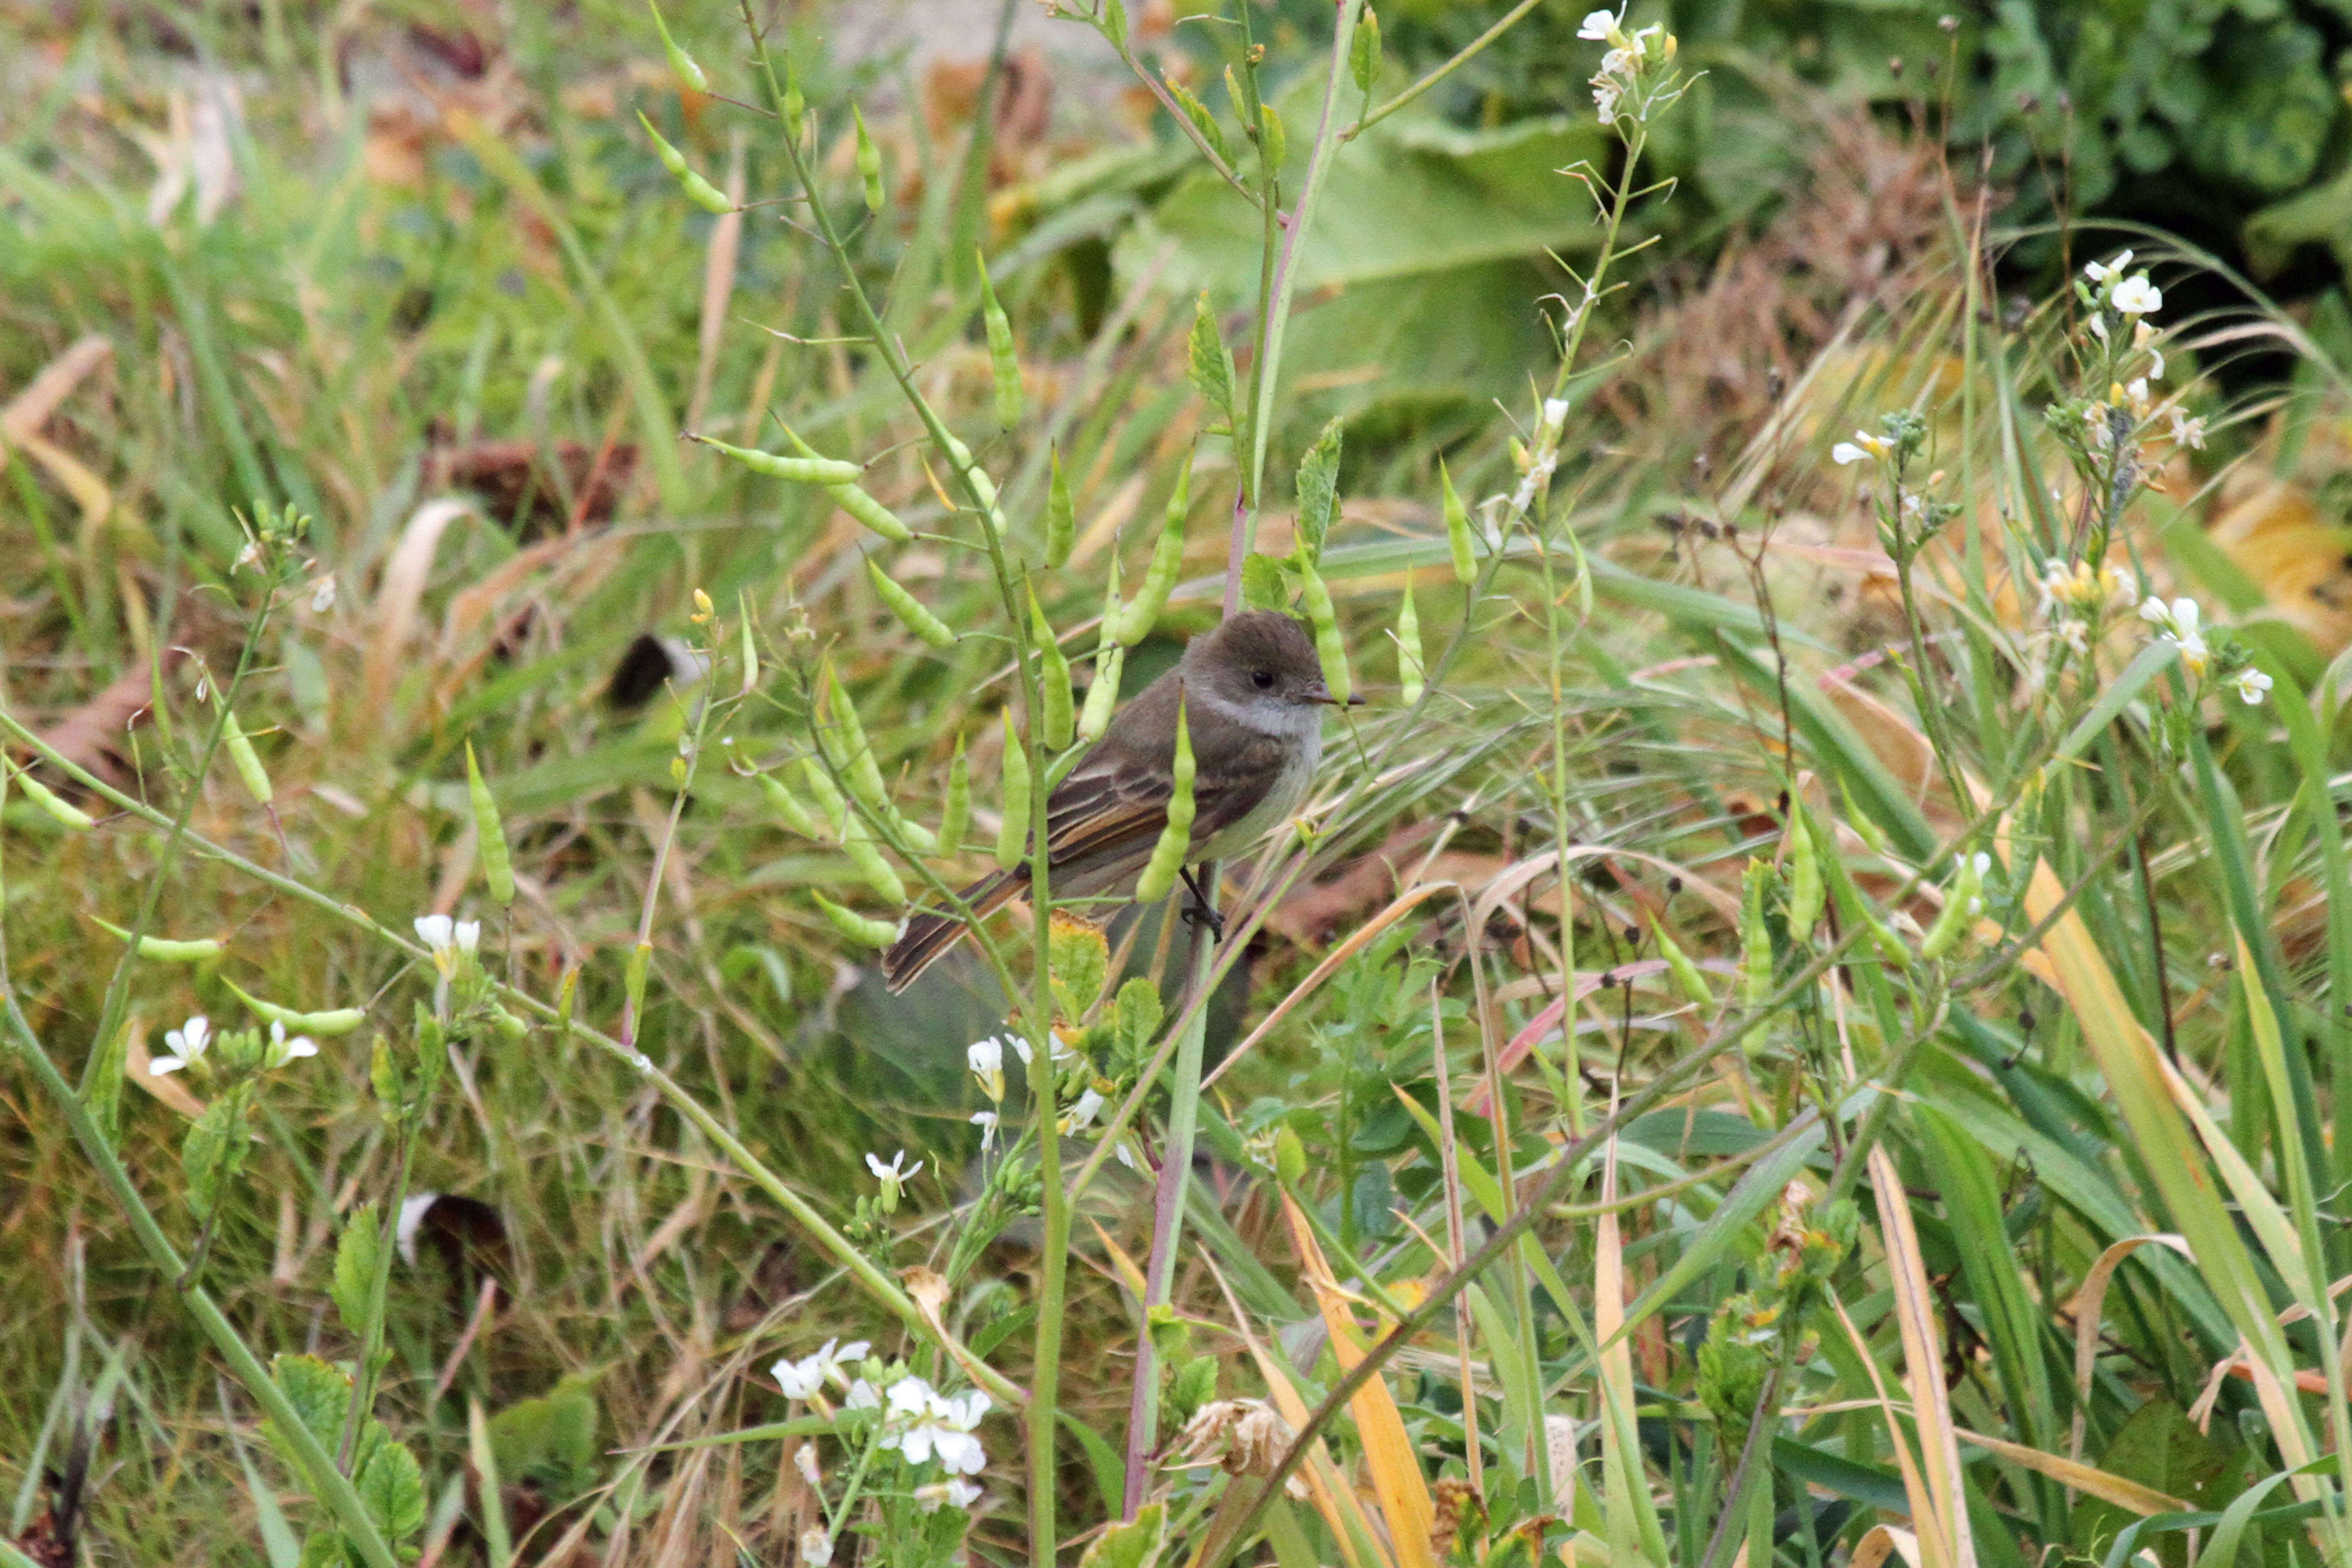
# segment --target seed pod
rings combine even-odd
[[[861,916],[836,903],[821,893],[812,893],[814,898],[835,930],[846,940],[863,946],[886,949],[897,940],[900,930],[899,923]]]
[[[1941,910],[1920,943],[1919,956],[1929,961],[1941,958],[1953,948],[1972,917],[1980,897],[1984,858],[1980,854],[1963,856],[1959,860],[1955,878]]]
[[[652,949],[651,941],[639,941],[632,948],[625,965],[625,994],[631,1015],[638,1019],[643,1017],[643,999]]]
[[[995,847],[995,858],[1000,869],[1010,871],[1021,865],[1025,857],[1031,813],[1032,776],[1029,759],[1021,736],[1016,732],[1010,708],[1003,710],[1004,751],[1002,782],[1002,817]]]
[[[1078,739],[1090,742],[1101,738],[1115,710],[1121,684],[1125,647],[1107,639],[1097,654],[1094,678],[1076,727]]]
[[[877,595],[912,634],[934,648],[946,648],[954,645],[957,634],[868,557],[865,563]]]
[[[1286,132],[1280,118],[1271,103],[1262,101],[1259,105],[1260,139],[1266,168],[1279,172],[1286,153]]]
[[[871,808],[886,813],[889,808],[888,796],[876,755],[853,704],[834,666],[827,660],[824,669],[828,704],[825,725],[818,729],[820,739],[836,742],[827,748],[845,776],[848,789]]]
[[[771,806],[792,831],[810,839],[821,839],[828,836],[810,814],[807,808],[779,777],[763,772],[758,777],[758,782]]]
[[[707,93],[709,89],[706,75],[699,66],[675,43],[667,26],[659,6],[649,0],[649,6],[670,68],[684,87],[698,93]]]
[[[1712,1000],[1712,994],[1701,971],[1662,925],[1654,923],[1652,929],[1660,951],[1678,987],[1694,1005],[1705,1005]]]
[[[272,804],[274,794],[271,783],[249,740],[239,728],[233,710],[223,709],[223,740],[234,768],[245,786],[258,803],[266,806]]]
[[[1773,877],[1769,863],[1759,858],[1749,858],[1744,874],[1741,925],[1743,1003],[1749,1007],[1760,1005],[1771,994],[1775,957],[1764,910],[1766,889]]]
[[[804,449],[803,456],[793,457],[739,447],[706,436],[692,435],[691,439],[730,458],[756,473],[795,482],[826,487],[848,486],[864,472],[856,463],[820,457]]]
[[[860,110],[853,102],[853,112],[856,142],[856,162],[862,184],[865,203],[870,213],[878,215],[883,210],[885,196],[879,150],[871,138]]]
[[[1050,751],[1060,752],[1070,744],[1072,727],[1072,690],[1068,662],[1050,625],[1044,615],[1032,587],[1029,594],[1033,637],[1038,649],[1040,698],[1039,730],[1042,744]]]
[[[170,939],[143,934],[137,938],[134,946],[140,956],[160,962],[194,963],[206,961],[218,956],[225,949],[217,939]],[[93,915],[96,924],[125,942],[132,941],[131,931]]]
[[[656,154],[666,169],[678,181],[685,195],[696,205],[715,215],[734,211],[736,204],[688,164],[683,154],[656,130],[641,110],[637,117],[654,144]]]
[[[94,818],[64,800],[27,772],[19,770],[14,776],[30,801],[62,826],[77,831],[87,830],[94,826]]]
[[[1195,814],[1195,764],[1189,731],[1184,696],[1180,686],[1171,790],[1165,825],[1137,885],[1136,902],[1155,902],[1169,896],[1184,868],[1191,849],[1192,827]]]
[[[1398,645],[1398,668],[1401,700],[1407,708],[1418,704],[1424,692],[1424,667],[1423,644],[1413,593],[1409,577],[1403,588],[1396,631]]]
[[[308,1012],[293,1010],[252,995],[224,978],[223,983],[247,1008],[267,1022],[283,1025],[288,1030],[324,1037],[338,1037],[355,1031],[366,1019],[362,1009],[348,1008]]]
[[[907,900],[903,881],[881,853],[864,821],[853,816],[842,844],[844,851],[869,887],[887,904],[903,905]]]
[[[1047,567],[1058,569],[1066,563],[1074,545],[1076,530],[1074,505],[1066,477],[1055,448],[1050,455],[1050,480],[1047,508],[1045,557]]]
[[[1885,962],[1897,969],[1909,969],[1914,960],[1914,955],[1897,934],[1879,919],[1875,913],[1864,908],[1863,914],[1866,933]]]
[[[1369,95],[1376,79],[1381,61],[1381,43],[1379,21],[1373,9],[1368,5],[1363,10],[1350,41],[1350,68],[1352,79],[1361,93]]]
[[[1021,371],[1011,326],[992,287],[984,258],[975,249],[975,266],[982,287],[983,321],[991,356],[996,418],[1000,426],[1008,429],[1017,425],[1022,416],[1024,400]]]
[[[846,837],[849,814],[845,801],[832,779],[815,757],[803,757],[802,761],[803,783],[815,801],[823,820],[830,825],[831,836],[837,841]]]
[[[939,840],[951,853],[961,850],[969,827],[970,804],[970,773],[964,738],[959,734],[949,772],[945,804],[938,834]]]
[[[495,799],[489,792],[468,739],[466,744],[469,797],[477,829],[478,850],[488,887],[495,902],[503,907],[512,904],[516,890],[509,847],[503,835],[502,822]]]
[[[1788,924],[1790,942],[1800,947],[1808,945],[1825,902],[1823,882],[1816,849],[1801,803],[1792,801],[1792,810],[1790,824],[1790,841],[1788,861]]]
[[[1184,544],[1184,525],[1189,505],[1190,460],[1180,471],[1176,488],[1169,502],[1162,529],[1145,575],[1134,599],[1121,609],[1111,635],[1121,646],[1133,647],[1152,630],[1174,584],[1181,564]]]
[[[1346,705],[1353,693],[1344,643],[1329,593],[1317,569],[1301,555],[1290,563],[1300,578],[1302,605],[1307,614],[1327,686],[1333,701]]]
[[[1475,581],[1476,570],[1472,531],[1466,510],[1453,486],[1444,462],[1441,457],[1440,465],[1444,515],[1454,574],[1459,581],[1466,585]]]
[[[892,542],[905,542],[912,539],[912,531],[889,509],[855,484],[843,483],[826,486],[836,504],[855,520]]]

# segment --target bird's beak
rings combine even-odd
[[[1366,700],[1360,693],[1352,693],[1344,703],[1331,694],[1327,687],[1320,687],[1311,694],[1311,700],[1324,705],[1341,706],[1360,706],[1365,704]]]

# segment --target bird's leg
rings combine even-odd
[[[1224,924],[1223,917],[1216,910],[1208,894],[1203,890],[1192,868],[1184,868],[1181,873],[1184,884],[1192,895],[1192,900],[1183,910],[1183,918],[1187,924],[1203,922],[1207,924],[1213,938],[1222,940]]]

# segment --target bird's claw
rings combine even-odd
[[[1225,921],[1222,914],[1203,902],[1187,901],[1182,910],[1182,919],[1188,926],[1204,923],[1210,928],[1213,938],[1222,940],[1224,933]]]

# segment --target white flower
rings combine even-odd
[[[2092,334],[2103,343],[2108,341],[2109,330],[2103,311],[2094,309],[2086,319],[2085,324]]]
[[[933,1514],[942,1504],[966,1510],[982,1495],[982,1489],[960,1478],[951,1478],[944,1481],[917,1487],[912,1494],[921,1512]]]
[[[894,1213],[905,1185],[923,1169],[923,1161],[916,1161],[910,1167],[906,1165],[907,1152],[900,1149],[887,1165],[873,1152],[866,1153],[866,1158],[869,1170],[880,1184],[879,1206],[884,1214]]]
[[[2149,395],[2147,379],[2144,376],[2130,382],[2126,388],[2126,397],[2132,405],[2136,413],[2143,411],[2147,404]]]
[[[972,1432],[991,1406],[986,1393],[974,1389],[957,1398],[943,1397],[922,1380],[909,1376],[892,1385],[886,1424],[898,1427],[880,1437],[878,1447],[897,1449],[908,1463],[919,1466],[936,1456],[951,1475],[978,1473],[986,1464],[985,1451]]]
[[[2137,596],[2137,585],[2131,572],[2120,563],[2110,562],[2104,569],[2102,575],[2107,585],[2109,595],[2114,604],[2122,608],[2129,608],[2136,603]]]
[[[1141,1166],[1129,1141],[1123,1140],[1113,1148],[1114,1156],[1128,1169],[1141,1173]]]
[[[331,608],[336,601],[337,586],[334,574],[331,573],[321,576],[312,584],[310,606],[312,614],[323,614]]]
[[[2095,286],[2104,287],[2121,279],[2134,254],[2131,250],[2126,249],[2106,263],[2093,262],[2086,264],[2084,269],[2084,275]]]
[[[2193,599],[2184,596],[2168,604],[2159,597],[2152,595],[2139,605],[2139,615],[2156,627],[2161,637],[2179,645],[2182,663],[2192,677],[2202,677],[2210,653],[2200,632],[2200,609]]]
[[[1598,77],[1592,82],[1594,100],[1599,119],[1605,124],[1614,122],[1622,90],[1612,78]]]
[[[1607,39],[1613,33],[1620,31],[1621,20],[1617,14],[1605,10],[1593,10],[1582,18],[1577,36],[1580,39],[1599,41]]]
[[[999,1129],[1000,1118],[997,1112],[986,1110],[971,1113],[968,1121],[982,1130],[982,1149],[984,1153],[992,1148]]]
[[[415,918],[412,926],[418,940],[436,952],[453,947],[454,942],[454,923],[449,916],[440,914],[431,914]]]
[[[306,1036],[287,1037],[283,1022],[273,1021],[270,1026],[270,1043],[264,1067],[274,1070],[296,1059],[317,1056],[318,1048],[315,1043]]]
[[[2272,678],[2257,669],[2250,668],[2241,673],[2232,683],[2242,701],[2249,706],[2260,705],[2273,685]]]
[[[967,1066],[992,1102],[1002,1100],[1004,1092],[1003,1047],[1002,1039],[992,1037],[971,1045],[967,1049]]]
[[[1631,74],[1635,66],[1639,52],[1638,46],[1629,39],[1627,47],[1612,48],[1605,54],[1600,67],[1600,76],[1622,78]]]
[[[2149,380],[2162,380],[2165,374],[2165,360],[2161,352],[2153,346],[2155,331],[2145,320],[2135,322],[2133,336],[2134,350],[2147,353],[2152,363],[2147,374]]]
[[[150,1073],[159,1076],[180,1070],[202,1059],[209,1049],[214,1037],[207,1019],[204,1015],[192,1016],[180,1029],[167,1031],[165,1038],[172,1054],[151,1059]]]
[[[454,929],[455,945],[459,952],[472,956],[478,951],[480,930],[480,921],[477,921],[455,922]]]
[[[1832,450],[1832,461],[1843,468],[1868,458],[1885,458],[1890,448],[1884,438],[1858,429],[1852,442],[1838,443]]]
[[[2187,447],[2193,449],[2202,449],[2205,444],[2205,424],[2203,418],[2188,416],[2180,406],[2176,403],[2167,406],[2166,412],[2169,426],[2169,438],[2176,447]]]
[[[1003,1037],[1009,1040],[1021,1063],[1025,1067],[1031,1064],[1033,1059],[1033,1047],[1026,1037],[1019,1035],[1011,1035]],[[1056,1063],[1067,1059],[1073,1052],[1057,1036],[1049,1036],[1051,1059]]]
[[[793,1452],[793,1463],[800,1476],[812,1489],[821,1489],[823,1482],[816,1454],[816,1445],[812,1441],[804,1441]]]
[[[2162,309],[2161,290],[2148,281],[2145,274],[2139,274],[2116,284],[2110,300],[2116,310],[2126,316],[2137,317],[2153,314]]]
[[[877,1408],[881,1402],[879,1394],[866,1379],[859,1376],[851,1383],[844,1396],[844,1408],[853,1411]]]
[[[1541,405],[1538,438],[1542,439],[1547,433],[1555,439],[1563,426],[1569,411],[1569,403],[1564,399],[1546,399]]]
[[[1093,1123],[1105,1103],[1104,1097],[1091,1087],[1081,1094],[1061,1123],[1061,1131],[1066,1133],[1086,1129]]]
[[[864,1360],[870,1349],[869,1342],[857,1341],[842,1347],[836,1339],[829,1339],[819,1351],[797,1362],[780,1360],[771,1371],[789,1398],[806,1400],[820,1390],[827,1380],[845,1388],[850,1383],[845,1365]]]
[[[799,1561],[808,1568],[827,1568],[833,1558],[832,1538],[822,1527],[813,1525],[803,1530],[798,1541]]]

